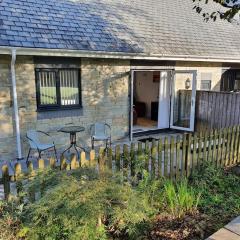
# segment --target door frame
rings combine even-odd
[[[170,72],[170,74],[168,75],[173,76],[174,69],[172,68],[167,68],[169,69],[163,68],[157,68],[153,67],[155,68],[143,68],[131,69],[130,72],[130,97],[130,103],[129,116],[130,120],[129,129],[130,132],[129,137],[131,142],[133,139],[133,95],[134,89],[133,91],[134,85],[134,76],[135,72],[159,72]],[[171,95],[172,91],[171,89],[172,85],[170,82],[170,109],[171,107]],[[163,129],[157,129],[159,128],[151,130],[149,131],[160,131]],[[143,133],[148,131],[140,131],[137,133]],[[170,110],[170,118],[171,116],[171,108]],[[170,81],[172,81],[172,76],[170,79]],[[169,122],[169,129],[170,127],[170,120]]]
[[[196,102],[196,98],[197,80],[197,70],[174,70],[173,72],[171,82],[172,80],[171,89],[171,107],[170,112],[171,110],[170,117],[170,128],[173,129],[191,132],[194,132],[195,122],[195,116]],[[190,127],[189,128],[179,127],[173,125],[173,111],[174,95],[175,85],[176,75],[177,73],[184,74],[191,74],[193,75],[192,86],[191,105]]]

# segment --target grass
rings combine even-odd
[[[235,175],[229,170],[225,170],[209,163],[205,163],[200,169],[193,174],[191,181],[191,186],[198,191],[201,192],[201,198],[199,202],[199,210],[210,217],[213,223],[211,228],[208,230],[213,232],[221,228],[235,217],[240,216],[240,177]]]
[[[163,197],[166,199],[166,209],[169,209],[171,213],[174,217],[180,218],[184,216],[186,214],[193,213],[198,210],[197,209],[201,197],[201,193],[198,193],[192,189],[194,188],[190,186],[189,185],[186,179],[184,179],[179,183],[175,185],[172,181],[167,181],[164,185]]]

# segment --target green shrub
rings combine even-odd
[[[187,180],[183,180],[180,182],[175,184],[171,181],[166,181],[164,185],[164,188],[162,196],[165,202],[165,209],[171,213],[174,217],[180,218],[189,213],[194,213],[197,209],[197,207],[199,203],[200,197],[200,193],[196,193],[193,189],[193,188],[189,186]]]
[[[161,206],[160,207],[161,201],[160,203],[159,199],[161,195],[161,190],[163,187],[163,183],[164,183],[163,179],[155,179],[151,178],[150,174],[145,170],[143,170],[142,173],[142,178],[138,183],[136,190],[141,193],[143,198],[153,207],[159,210]]]
[[[140,236],[142,231],[147,224],[148,219],[155,211],[142,192],[134,189],[127,183],[121,183],[117,176],[104,176],[99,179],[93,170],[80,169],[72,174],[65,172],[60,172],[49,171],[46,173],[41,173],[33,182],[31,187],[34,188],[44,183],[45,189],[44,193],[40,200],[27,206],[23,220],[27,239],[55,239],[59,240],[76,239],[97,239],[101,240],[105,239],[109,239],[109,235],[118,235],[125,236],[129,239],[135,239]]]
[[[205,163],[194,173],[189,181],[183,180],[175,183],[171,181],[162,179],[154,179],[143,169],[140,161],[136,173],[131,182],[133,186],[126,181],[127,177],[120,173],[119,175],[102,172],[101,179],[94,169],[83,168],[73,171],[56,171],[48,169],[38,173],[29,186],[31,191],[40,190],[42,194],[41,198],[34,203],[30,203],[25,206],[15,202],[0,202],[0,239],[12,240],[17,239],[28,239],[35,240],[42,239],[51,240],[86,239],[93,240],[122,239],[143,239],[155,223],[154,230],[168,233],[168,221],[174,220],[180,223],[185,219],[190,219],[189,225],[194,218],[194,225],[201,219],[201,225],[207,226],[207,235],[214,232],[240,213],[240,178],[214,165]],[[180,226],[174,224],[173,231]]]
[[[21,222],[20,218],[23,210],[23,205],[19,205],[17,202],[11,201],[10,202],[0,201],[0,239],[9,240],[13,240],[17,239],[17,236],[20,229]]]
[[[213,231],[214,231],[222,227],[232,219],[240,214],[240,177],[233,174],[229,171],[227,171],[210,163],[203,163],[199,170],[194,172],[191,181],[191,185],[197,190],[202,192],[201,197],[199,204],[199,207],[202,212],[210,216],[213,220]]]

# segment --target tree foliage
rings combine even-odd
[[[215,22],[218,18],[226,20],[230,22],[234,21],[240,10],[240,1],[238,0],[192,0],[195,4],[194,8],[196,12],[202,15],[207,22],[210,18],[211,19]],[[207,5],[212,3],[216,3],[215,6],[215,10],[214,10],[207,8],[205,9],[204,5]]]

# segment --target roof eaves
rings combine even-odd
[[[171,55],[144,53],[137,53],[115,52],[89,51],[78,50],[52,49],[34,48],[30,48],[12,47],[0,46],[0,54],[11,55],[11,50],[16,48],[17,55],[40,56],[73,57],[97,58],[109,58],[118,59],[135,60],[133,59],[140,60],[159,60],[168,61],[166,60],[173,61],[183,61],[216,62],[225,62],[240,63],[240,58],[226,57],[224,58],[220,56],[208,56],[186,55]]]

